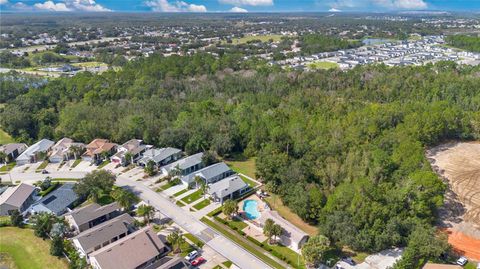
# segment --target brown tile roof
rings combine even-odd
[[[110,142],[106,139],[95,139],[87,145],[86,148],[87,149],[84,155],[93,157],[95,154],[99,154],[103,152],[109,151],[116,146],[118,145]]]
[[[91,258],[95,259],[102,269],[130,269],[135,268],[155,258],[163,253],[165,245],[159,238],[149,225],[119,240],[96,251],[90,254]]]

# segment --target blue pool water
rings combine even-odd
[[[245,211],[247,218],[252,220],[257,218],[260,217],[260,213],[257,209],[257,206],[258,204],[256,200],[245,200],[243,206],[243,211]]]

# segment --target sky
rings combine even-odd
[[[351,12],[355,11],[376,12],[416,10],[468,11],[480,11],[480,0],[0,0],[0,11],[68,12],[200,12],[235,12],[239,13],[250,12]]]

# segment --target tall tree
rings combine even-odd
[[[325,252],[330,249],[330,242],[328,238],[322,235],[317,235],[312,237],[303,245],[303,246],[301,250],[303,256],[306,262],[311,265],[317,265],[321,260],[324,256]]]
[[[109,194],[113,186],[115,181],[115,177],[112,173],[105,170],[95,170],[95,171],[88,173],[85,177],[81,179],[75,184],[74,189],[75,193],[80,197],[85,198],[91,198],[96,201],[103,194]]]
[[[143,204],[139,206],[137,210],[138,215],[144,217],[144,222],[149,223],[153,217],[155,210],[156,209],[152,206]]]

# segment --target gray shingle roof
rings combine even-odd
[[[80,208],[76,209],[69,213],[77,225],[80,226],[101,216],[111,213],[120,209],[120,208],[116,202],[102,206],[96,203],[90,204]]]
[[[134,222],[134,218],[126,213],[122,215],[98,225],[79,234],[72,239],[77,239],[84,251],[88,253],[95,247],[104,243],[119,235],[123,234],[127,234],[129,231],[129,226]]]
[[[165,245],[159,238],[155,232],[153,231],[151,227],[147,226],[125,237],[90,254],[90,257],[95,259],[102,269],[128,269],[135,268],[163,253],[163,249]]]
[[[248,187],[248,185],[237,175],[233,175],[210,185],[209,188],[208,193],[215,196],[219,198],[222,198],[227,196],[241,189]]]
[[[164,169],[168,172],[178,165],[181,170],[182,168],[182,170],[195,165],[202,162],[202,159],[203,153],[198,153],[184,158],[172,163],[165,166]]]
[[[22,205],[30,195],[34,192],[35,188],[33,186],[26,184],[23,183],[15,187],[11,187],[4,191],[0,197],[0,204],[6,204],[17,207],[21,207]]]
[[[34,155],[39,152],[45,152],[49,150],[54,144],[54,142],[50,140],[46,139],[42,139],[36,143],[26,149],[21,155],[17,157],[17,160],[30,160],[30,157]]]
[[[73,190],[74,183],[66,183],[61,186],[55,190],[51,192],[45,196],[43,198],[33,205],[32,209],[36,212],[50,212],[56,215],[60,215],[64,213],[78,198],[77,194]]]
[[[231,171],[231,169],[224,162],[220,162],[201,169],[182,178],[182,181],[192,183],[196,175],[198,175],[204,178],[207,182],[211,179],[218,176],[223,174],[224,173]]]
[[[158,163],[175,154],[177,154],[181,152],[181,151],[182,150],[174,148],[168,147],[167,148],[155,149],[156,148],[150,149],[148,150],[143,153],[143,158],[139,161],[147,165],[148,161],[152,160],[156,163]]]

